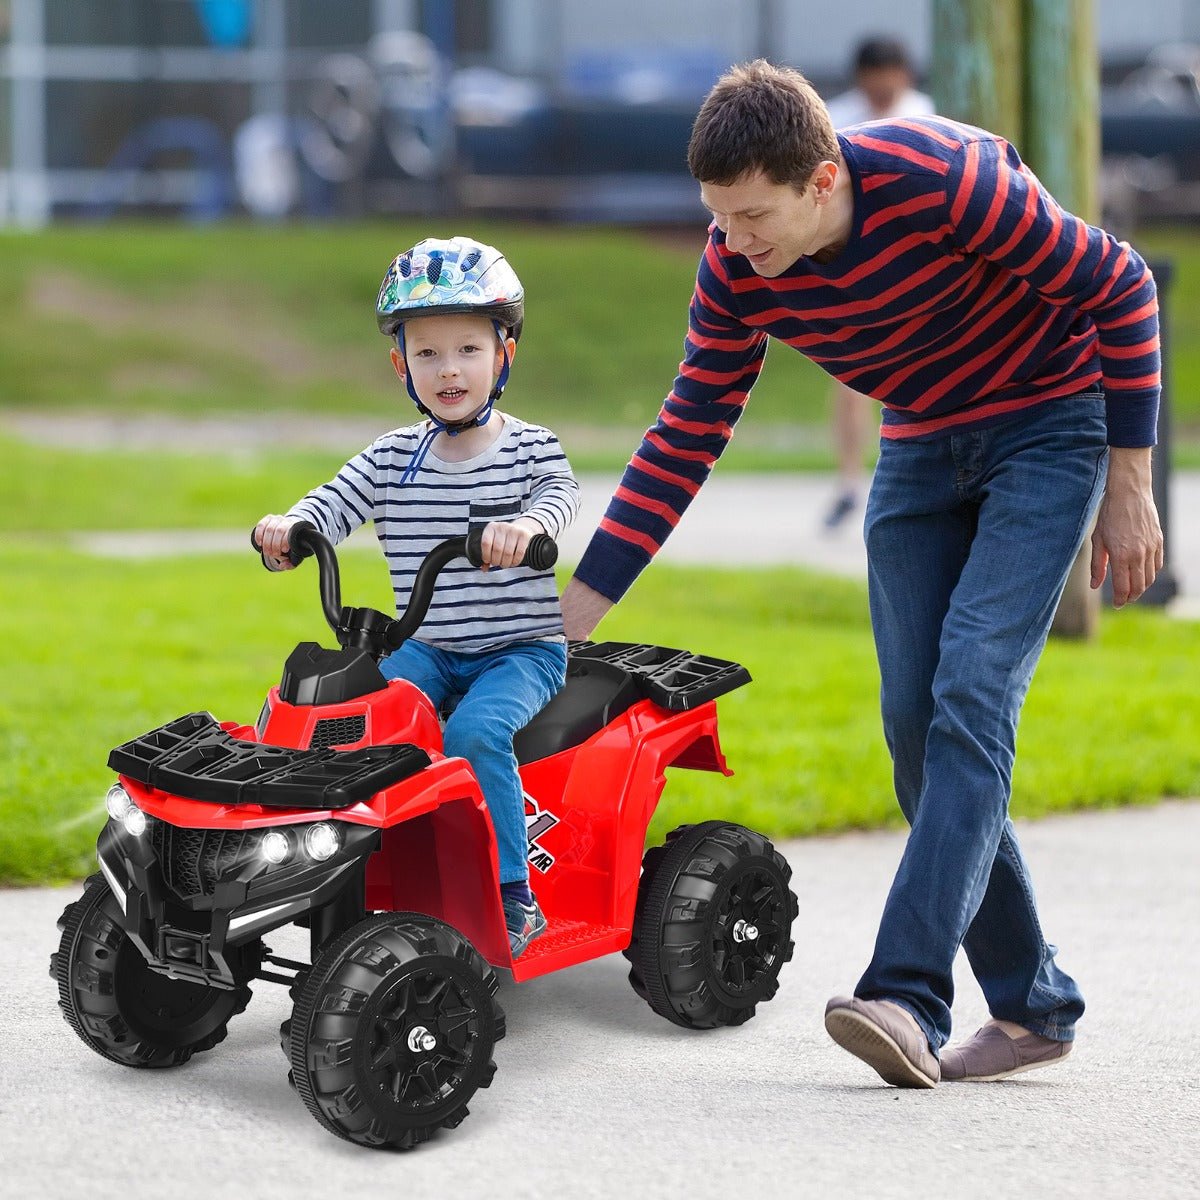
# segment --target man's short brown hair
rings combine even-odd
[[[821,161],[840,161],[840,150],[829,113],[813,87],[799,71],[760,59],[734,67],[719,79],[706,98],[693,125],[688,151],[689,170],[698,181],[725,186],[758,169],[774,182],[804,189]]]

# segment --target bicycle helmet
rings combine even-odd
[[[395,257],[380,288],[376,311],[380,332],[395,337],[405,320],[421,316],[466,313],[490,317],[517,341],[523,325],[524,289],[505,257],[493,247],[463,236],[447,240],[426,239]]]

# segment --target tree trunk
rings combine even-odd
[[[1020,69],[1023,21],[1021,0],[932,0],[933,54],[932,72],[933,96],[939,114],[996,132],[1020,147],[1023,121],[1023,73]]]
[[[1093,19],[1093,0],[933,0],[933,91],[938,113],[998,133],[1013,143],[1044,185],[1063,207],[1092,223],[1099,219],[1097,194],[1099,149],[1098,68]],[[1086,638],[1096,633],[1100,596],[1089,588],[1090,540],[1086,540],[1068,580],[1052,631],[1060,636]]]
[[[1019,148],[1041,182],[1063,207],[1092,224],[1099,220],[1098,187],[1099,160],[1098,63],[1091,0],[1025,0],[1025,79],[1024,140]],[[1063,637],[1090,638],[1095,634],[1099,619],[1099,592],[1090,588],[1090,538],[1086,538],[1067,582],[1051,632]]]

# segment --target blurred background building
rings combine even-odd
[[[818,5],[802,0],[490,0],[25,0],[0,0],[0,224],[35,227],[55,218],[101,219],[117,214],[181,214],[198,221],[245,213],[265,219],[471,210],[560,220],[639,223],[690,221],[703,216],[683,158],[691,122],[704,92],[730,63],[760,55],[799,66],[828,98],[846,86],[851,49],[862,36],[884,33],[904,39],[922,73],[930,61],[929,0],[863,0],[853,5]],[[1105,205],[1123,226],[1142,219],[1200,217],[1200,5],[1194,0],[1095,0],[1102,71],[1102,133]]]

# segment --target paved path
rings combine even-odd
[[[834,492],[834,478],[823,474],[769,475],[723,474],[716,470],[662,550],[657,561],[693,564],[746,565],[803,565],[854,577],[865,576],[865,554],[861,534],[861,513],[835,532],[826,531],[821,519]],[[1172,566],[1183,590],[1174,608],[1179,614],[1200,618],[1200,471],[1179,472],[1173,477],[1171,538]],[[197,531],[98,533],[80,534],[76,543],[91,552],[120,557],[140,557],[186,553],[240,551],[247,545],[245,531]],[[581,475],[583,503],[579,517],[561,541],[563,558],[570,562],[577,561],[604,512],[617,479],[611,475]],[[369,530],[362,530],[347,545],[377,550],[377,543]]]
[[[136,1072],[107,1063],[85,1048],[58,1015],[46,961],[57,937],[53,921],[79,888],[0,892],[6,954],[0,996],[5,1025],[0,1066],[0,1194],[89,1200],[245,1194],[263,1200],[311,1195],[671,1198],[785,1197],[972,1198],[1032,1197],[1171,1200],[1198,1196],[1200,1170],[1200,1008],[1197,1004],[1196,928],[1200,927],[1200,802],[1058,818],[1021,827],[1050,936],[1064,948],[1060,962],[1080,979],[1090,1004],[1075,1055],[1060,1067],[992,1085],[945,1085],[932,1092],[894,1091],[826,1039],[820,1019],[827,996],[851,987],[870,949],[878,913],[903,841],[895,832],[787,843],[801,910],[795,955],[778,996],[742,1029],[693,1035],[656,1018],[625,984],[625,960],[616,955],[501,992],[510,1035],[498,1048],[496,1083],[476,1098],[465,1125],[407,1156],[362,1151],[323,1132],[288,1087],[276,1029],[289,1010],[285,989],[263,982],[225,1044],[175,1071]],[[978,991],[964,972],[955,1013],[959,1032],[969,1032],[985,1017]],[[303,945],[272,934],[277,951],[303,953]]]

